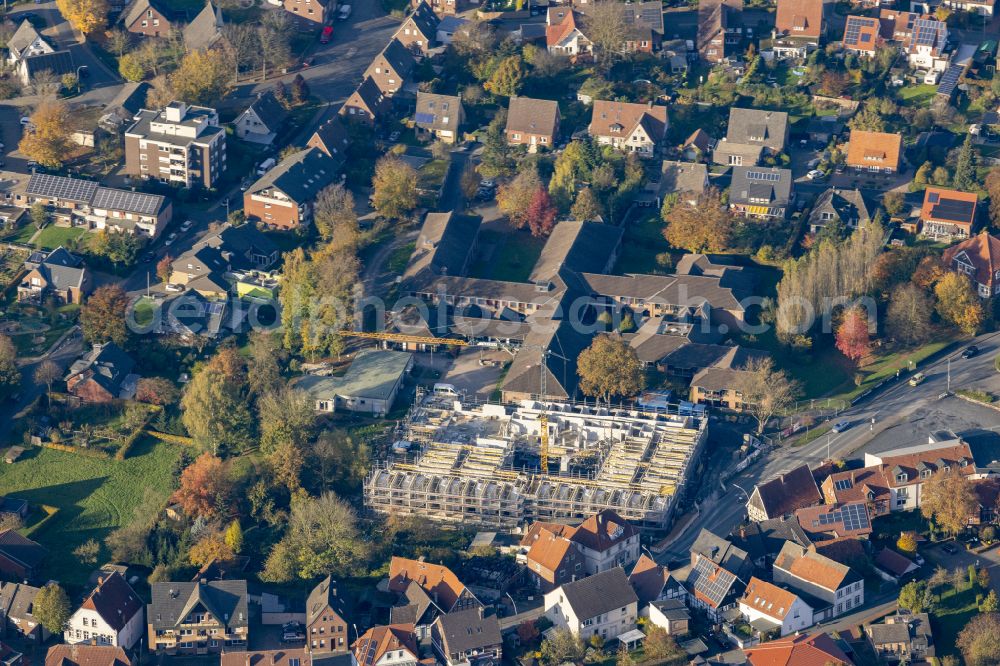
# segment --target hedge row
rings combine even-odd
[[[99,449],[89,449],[47,441],[39,443],[41,447],[95,458],[110,459],[111,457],[109,454]]]
[[[149,429],[145,429],[145,433],[152,437],[164,442],[174,444],[185,446],[193,446],[195,443],[193,438],[158,431]]]
[[[33,525],[21,531],[22,535],[29,538],[36,534],[44,528],[56,517],[60,510],[59,508],[48,505],[38,505],[46,514],[44,518]]]

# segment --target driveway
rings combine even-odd
[[[490,397],[502,375],[502,364],[509,361],[511,357],[508,353],[501,351],[490,351],[478,349],[465,349],[460,353],[440,380],[441,382],[453,384],[458,391],[468,397],[478,400],[486,400]],[[482,360],[501,364],[496,366],[484,366],[479,362]]]

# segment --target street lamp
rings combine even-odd
[[[513,607],[515,616],[518,614],[516,604],[513,598],[510,594],[509,592],[505,592],[506,595],[510,600]]]
[[[738,489],[743,492],[747,499],[748,502],[750,498],[750,494],[743,488],[738,484],[730,480],[730,484]]]

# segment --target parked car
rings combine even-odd
[[[26,116],[22,116],[20,119],[20,123],[22,127],[26,126],[31,125],[31,121],[30,117]]]
[[[925,374],[921,372],[918,372],[910,378],[909,382],[908,382],[910,386],[916,386],[923,382],[926,378]]]
[[[320,38],[320,44],[328,44],[333,36],[333,26],[328,25],[323,27]]]
[[[485,179],[480,182],[480,187],[485,188],[493,189],[496,185],[494,180],[490,179]]]
[[[834,433],[840,433],[845,431],[851,427],[851,422],[846,420],[842,420],[834,424],[831,430]]]
[[[826,176],[823,171],[816,169],[812,169],[807,174],[807,178],[811,180],[819,180]]]
[[[258,176],[262,176],[267,173],[268,170],[275,166],[276,162],[276,158],[270,157],[272,158],[268,158],[261,163],[256,172]]]
[[[193,221],[189,219],[184,222],[181,226],[181,231],[185,232],[189,230],[193,225],[194,223]]]
[[[165,288],[167,291],[174,292],[181,292],[185,289],[184,285],[177,284],[171,283],[166,283]]]
[[[143,263],[151,263],[155,258],[155,254],[152,252],[147,252],[143,255],[142,259]]]
[[[977,346],[973,345],[968,347],[962,352],[961,357],[964,359],[968,359],[978,355],[979,351]]]
[[[347,20],[350,16],[352,12],[352,5],[346,4],[341,6],[338,15],[339,20]]]
[[[175,241],[177,237],[177,233],[173,231],[166,239],[164,243],[165,246],[169,246]]]
[[[295,621],[284,623],[282,630],[282,642],[288,642],[301,641],[305,640],[305,633],[303,625]]]
[[[942,548],[947,554],[952,555],[956,553],[957,549],[953,543],[947,543],[942,546]]]
[[[304,68],[308,68],[313,65],[315,59],[312,55],[302,60],[302,67]]]

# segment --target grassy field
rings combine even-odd
[[[0,477],[0,494],[26,499],[33,504],[45,504],[59,508],[58,516],[32,537],[50,550],[44,566],[44,576],[75,585],[84,584],[92,568],[78,562],[72,554],[75,547],[92,538],[102,542],[108,533],[131,520],[147,489],[165,500],[171,490],[173,465],[179,454],[179,447],[143,440],[134,447],[131,457],[123,461],[97,459],[48,449],[30,448],[18,463],[6,466]],[[109,555],[103,552],[101,562]]]
[[[154,315],[155,300],[151,298],[143,297],[136,302],[134,309],[134,318],[136,323],[141,326],[145,326],[152,322]]]
[[[901,104],[905,106],[922,106],[928,104],[935,95],[937,91],[937,85],[922,84],[914,86],[909,85],[899,88],[898,93],[898,97]]]
[[[470,272],[473,277],[516,282],[526,282],[541,252],[545,239],[533,237],[525,231],[506,233],[484,231],[480,233],[479,246],[484,247],[491,244],[497,245],[489,261],[478,260],[472,267]]]
[[[53,225],[49,225],[42,230],[35,239],[34,243],[36,247],[47,249],[54,249],[60,246],[66,245],[69,241],[83,236],[86,232],[85,228],[77,227],[58,227]]]
[[[386,263],[386,270],[394,274],[402,274],[406,267],[416,247],[416,242],[408,243],[394,249],[390,254]]]
[[[943,593],[937,608],[931,616],[931,624],[936,645],[936,652],[939,657],[950,654],[958,656],[959,652],[955,645],[958,634],[978,611],[975,599],[976,589],[967,589],[956,593],[952,591]]]
[[[623,240],[621,252],[614,268],[614,273],[652,273],[664,270],[656,261],[657,255],[671,249],[662,234],[664,225],[655,208],[651,213],[638,220],[633,220],[627,224]]]

